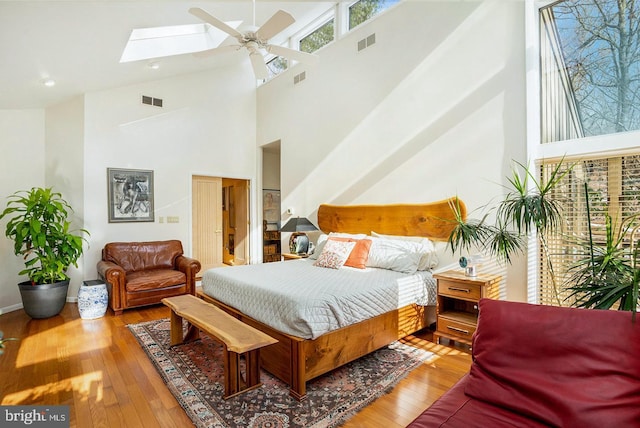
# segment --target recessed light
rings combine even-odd
[[[157,62],[152,62],[148,64],[149,68],[156,70],[160,68],[160,64]]]
[[[46,86],[48,87],[52,87],[55,86],[56,82],[52,79],[44,79],[42,83]]]

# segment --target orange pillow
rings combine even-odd
[[[355,242],[355,245],[348,258],[344,264],[344,266],[348,266],[361,269],[364,269],[368,260],[370,248],[372,244],[372,240],[368,239],[357,239],[337,237],[329,237],[328,239],[330,240],[346,242]]]

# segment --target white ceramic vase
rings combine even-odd
[[[84,281],[79,290],[78,295],[78,307],[81,319],[96,319],[105,315],[108,304],[108,291],[105,283],[99,280],[92,280],[90,281]]]

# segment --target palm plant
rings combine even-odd
[[[518,162],[512,170],[512,175],[508,180],[511,188],[505,197],[496,207],[495,224],[487,224],[488,213],[479,220],[461,218],[459,207],[452,203],[452,209],[455,215],[456,224],[449,237],[448,243],[454,254],[458,249],[467,251],[473,246],[479,247],[488,254],[495,257],[501,262],[511,264],[513,254],[523,253],[526,248],[528,235],[535,231],[541,242],[545,259],[550,271],[556,299],[560,305],[559,289],[547,243],[546,234],[560,227],[562,210],[560,201],[551,197],[552,189],[571,171],[571,166],[565,169],[561,160],[545,181],[537,180],[532,171],[526,166]],[[518,168],[522,169],[522,175]]]
[[[605,232],[603,245],[596,245],[594,241],[587,183],[584,183],[586,203],[587,201],[588,240],[581,242],[577,242],[578,254],[582,255],[569,269],[570,275],[566,283],[566,288],[572,292],[566,299],[572,301],[572,305],[585,308],[604,309],[611,309],[617,305],[618,309],[636,312],[639,302],[640,267],[638,243],[633,242],[640,214],[632,215],[616,223],[610,214],[605,214]],[[628,244],[627,236],[632,240]]]

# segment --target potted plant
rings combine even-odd
[[[14,241],[14,253],[23,257],[26,266],[18,275],[28,275],[29,280],[18,284],[26,313],[33,318],[47,318],[58,314],[64,306],[70,279],[66,272],[71,265],[77,266],[77,261],[83,252],[84,235],[89,233],[84,229],[70,230],[69,216],[73,211],[69,203],[63,199],[61,194],[49,188],[35,188],[18,191],[8,197],[9,200],[5,209],[0,215],[0,219],[8,218],[5,235]]]
[[[448,239],[448,244],[454,254],[459,249],[467,252],[473,247],[479,248],[488,255],[496,257],[500,262],[511,263],[512,255],[524,252],[529,234],[535,230],[541,242],[546,262],[551,267],[552,259],[547,250],[545,233],[554,231],[560,225],[562,208],[559,201],[551,197],[551,193],[554,188],[572,168],[563,169],[561,160],[550,174],[549,179],[544,182],[538,181],[531,171],[523,164],[516,162],[522,173],[515,166],[512,171],[512,175],[508,180],[512,188],[502,200],[494,208],[496,213],[494,225],[487,222],[488,212],[480,220],[472,219],[464,219],[459,213],[460,211],[453,201],[452,208],[457,222]],[[557,301],[561,304],[558,280],[553,275],[552,280]],[[554,272],[552,267],[549,271]]]
[[[539,182],[528,168],[518,163],[524,172],[523,179],[515,168],[509,182],[513,188],[496,207],[495,225],[487,223],[488,213],[480,219],[463,219],[453,201],[452,209],[456,215],[456,224],[448,239],[448,243],[453,252],[459,249],[468,251],[474,246],[503,262],[510,263],[512,255],[523,252],[526,247],[526,240],[530,232],[535,231],[540,242],[544,259],[548,266],[557,305],[567,301],[573,306],[598,309],[616,308],[636,312],[639,303],[640,275],[640,240],[633,242],[635,233],[640,231],[640,214],[631,215],[616,224],[610,215],[606,215],[604,237],[599,244],[595,242],[589,202],[588,183],[584,183],[587,206],[588,240],[562,235],[573,244],[576,260],[566,271],[558,272],[554,269],[547,241],[548,233],[561,233],[562,203],[552,192],[563,178],[573,169],[574,165],[564,166],[561,160],[551,172],[546,182]],[[561,289],[572,292],[565,299],[561,298]],[[534,184],[529,186],[528,180]]]
[[[583,183],[587,209],[588,231],[588,240],[576,240],[578,260],[568,268],[570,274],[566,283],[566,288],[572,292],[568,298],[572,300],[574,306],[586,308],[603,309],[610,309],[616,307],[620,310],[634,311],[634,317],[639,303],[640,273],[640,242],[634,242],[635,234],[640,228],[639,222],[640,214],[631,215],[617,222],[610,214],[605,214],[605,227],[603,239],[600,244],[596,243],[592,227],[588,183]]]

